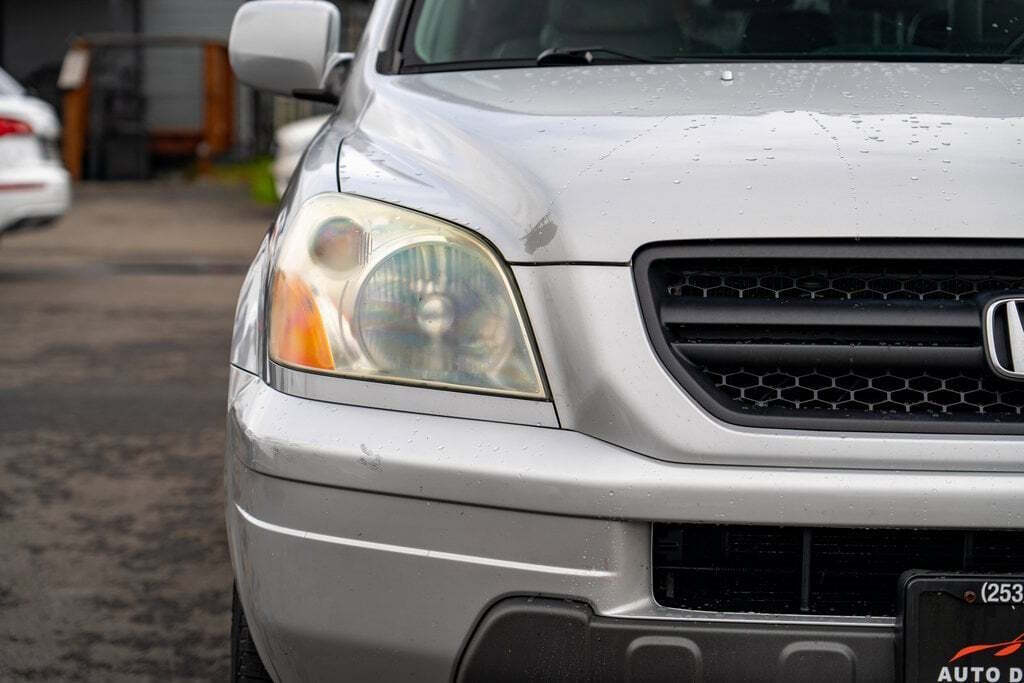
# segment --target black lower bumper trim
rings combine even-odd
[[[587,605],[561,599],[511,598],[496,604],[483,618],[468,643],[457,672],[456,681],[696,681],[736,683],[762,681],[846,683],[856,681],[884,682],[896,680],[896,630],[887,628],[674,621],[621,619],[596,617]]]

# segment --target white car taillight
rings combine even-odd
[[[30,125],[20,120],[0,117],[0,137],[8,135],[31,135],[33,131]]]

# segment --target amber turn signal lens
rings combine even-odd
[[[334,363],[330,346],[320,313],[309,287],[302,280],[277,272],[273,283],[269,345],[272,358],[292,365],[314,369],[334,370]]]

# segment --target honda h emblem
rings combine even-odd
[[[1013,298],[1003,298],[992,301],[985,308],[984,321],[985,350],[989,364],[996,373],[1005,378],[1024,381],[1024,296]]]

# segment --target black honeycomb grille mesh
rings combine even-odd
[[[1024,296],[1024,246],[972,247],[938,250],[925,246],[866,247],[868,256],[860,256],[860,245],[775,247],[769,244],[764,248],[746,249],[743,256],[729,256],[729,245],[654,248],[650,258],[637,260],[638,276],[650,289],[641,295],[655,348],[673,375],[713,414],[739,424],[822,429],[917,430],[1018,433],[1024,423],[1024,384],[998,376],[987,364],[981,318],[986,303],[999,296]]]
[[[831,264],[822,267],[770,264],[752,260],[736,264],[731,269],[711,268],[681,269],[674,273],[675,281],[668,285],[668,294],[674,297],[752,299],[880,300],[885,301],[956,301],[972,299],[980,294],[1010,290],[1024,291],[1024,273],[1019,266],[1007,264],[989,268],[952,265],[945,268],[880,266],[873,268],[852,262]]]
[[[1000,418],[1024,415],[1024,386],[974,372],[956,370],[875,369],[867,368],[852,370],[847,369],[772,367],[720,367],[704,366],[700,368],[723,394],[747,409],[775,408],[784,410],[862,412],[884,415],[922,415],[932,418],[964,416],[989,416]]]

